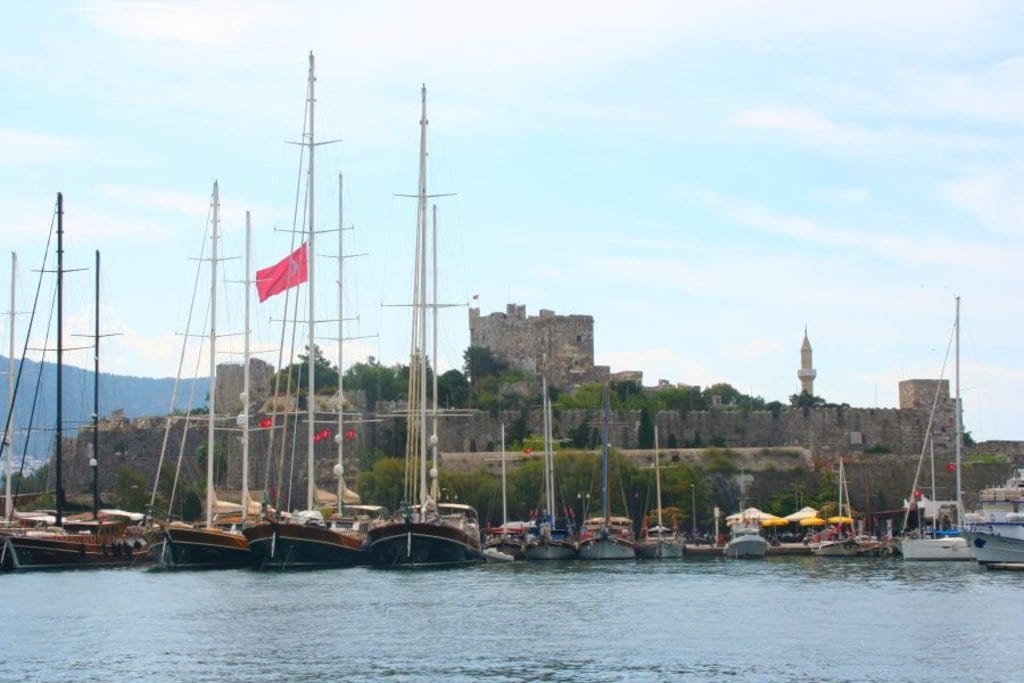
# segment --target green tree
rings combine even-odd
[[[453,369],[441,374],[438,378],[438,402],[440,406],[452,408],[463,408],[469,406],[470,386],[468,381],[460,371]]]
[[[362,391],[366,399],[368,411],[374,411],[379,401],[394,401],[404,399],[407,392],[408,366],[399,364],[389,367],[381,366],[373,356],[369,356],[367,362],[352,364],[343,376],[345,391]]]
[[[146,480],[128,466],[123,465],[116,471],[113,495],[113,502],[118,508],[130,511],[144,511],[149,501],[149,493]]]
[[[469,346],[463,354],[464,363],[463,374],[474,387],[485,377],[499,375],[510,368],[508,363],[497,359],[488,347]]]
[[[654,447],[654,439],[655,425],[653,416],[651,410],[646,405],[641,409],[638,433],[638,447],[642,449],[650,449]]]
[[[314,379],[317,393],[337,392],[339,376],[337,368],[332,365],[329,360],[324,357],[321,348],[315,344],[313,349]],[[299,361],[283,369],[279,374],[280,386],[282,390],[290,386],[294,390],[298,391],[302,394],[306,393],[308,385],[309,369],[309,349],[307,345],[305,355],[299,354]]]

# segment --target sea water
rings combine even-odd
[[[696,559],[661,561],[514,563],[435,571],[387,571],[364,568],[283,573],[246,570],[171,572],[149,568],[0,575],[0,680],[5,681],[649,681],[850,681],[1013,680],[1023,677],[1018,659],[1024,615],[1024,573],[986,571],[972,562],[911,563],[895,559],[783,557],[758,560]]]

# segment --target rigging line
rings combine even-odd
[[[306,146],[300,144],[300,154],[297,166],[289,253],[294,253],[297,230],[299,223],[299,216],[302,216],[304,227],[306,203],[302,200],[302,211],[300,215],[300,198],[308,197],[308,192],[302,193],[302,183]],[[281,510],[280,499],[282,486],[284,459],[288,434],[289,411],[284,411],[283,418],[281,440],[278,455],[278,462],[274,506],[277,511]],[[275,397],[280,395],[280,383],[284,357],[284,345],[287,329],[286,323],[282,322],[281,332],[278,350],[277,372],[275,376],[274,393]],[[267,456],[264,481],[265,487],[269,489],[271,465],[274,449],[274,430],[272,429],[267,442]],[[304,100],[302,139],[308,135],[309,99],[307,95]],[[284,317],[288,318],[288,308],[292,299],[292,288],[285,290]],[[291,342],[290,361],[294,358],[295,328],[293,324],[293,333]],[[291,394],[291,371],[287,374],[286,397]],[[271,419],[275,422],[278,410],[277,402],[275,400]],[[298,315],[298,296],[296,292],[293,318]],[[289,482],[289,504],[290,500],[291,481]]]
[[[936,409],[939,397],[939,387],[937,384],[923,442],[922,448],[911,491],[912,497],[917,488],[927,449],[932,432],[932,428]],[[946,367],[957,330],[955,325],[951,331],[939,377],[940,381],[945,375],[945,371]],[[904,530],[909,520],[910,508],[909,504],[904,513],[903,524]],[[842,516],[842,509],[838,512]],[[955,409],[959,409],[958,405]]]
[[[199,348],[196,355],[196,364],[193,373],[193,377],[190,386],[189,399],[184,422],[174,477],[172,483],[172,487],[168,504],[168,515],[173,508],[173,503],[177,490],[183,458],[187,442],[187,437],[192,421],[195,392],[198,378],[202,364],[201,365],[202,345],[205,340],[201,339]]]
[[[206,251],[207,238],[210,233],[210,226],[213,208],[212,199],[208,206],[208,211],[201,246],[200,257],[196,265],[196,274],[187,316],[186,329],[182,342],[177,371],[172,388],[171,398],[166,420],[164,434],[159,456],[150,503],[151,508],[155,503],[159,481],[167,448],[172,417],[175,409],[181,376],[185,360],[188,342],[190,336],[202,264]],[[191,394],[188,409],[190,413],[192,405],[192,397]],[[172,500],[168,502],[168,512],[170,512],[173,496],[172,488]],[[176,473],[175,482],[178,478]]]
[[[13,406],[16,400],[25,365],[25,361],[29,348],[29,342],[34,324],[36,312],[41,294],[43,275],[46,271],[46,267],[54,234],[56,217],[56,207],[51,215],[51,223],[45,247],[43,253],[43,260],[38,279],[28,326],[25,337],[11,404]],[[14,413],[13,409],[8,411],[4,432],[5,437],[10,433]],[[8,439],[4,438],[0,442],[0,460],[4,450],[8,444]],[[40,374],[42,371],[42,365],[40,365]],[[21,462],[24,463],[24,454]],[[13,511],[8,511],[9,516]]]
[[[40,362],[38,369],[29,418],[29,426],[25,436],[23,451],[18,472],[18,481],[15,486],[14,497],[15,502],[20,492],[20,486],[23,476],[25,463],[29,448],[34,425],[36,411],[40,394],[40,388],[42,383],[44,364]],[[45,346],[45,340],[49,338],[50,328],[52,324],[52,315],[48,322],[44,337],[44,348]],[[44,487],[48,487],[48,481],[49,475],[47,472],[47,480],[44,484]],[[51,300],[51,313],[55,303]],[[8,514],[13,514],[13,509]],[[57,293],[54,291],[54,299]]]

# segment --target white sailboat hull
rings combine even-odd
[[[585,560],[619,560],[636,559],[635,546],[630,542],[614,538],[594,538],[579,542],[579,558]]]
[[[769,544],[765,538],[755,534],[749,534],[730,539],[726,545],[724,551],[725,556],[733,558],[753,558],[764,557],[767,553]]]
[[[684,544],[682,539],[677,538],[655,539],[649,539],[636,543],[636,552],[637,556],[643,559],[678,559],[684,557]]]
[[[971,548],[966,539],[960,535],[940,538],[903,538],[900,542],[900,552],[905,560],[921,561],[973,560],[974,556]]]

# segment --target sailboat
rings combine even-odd
[[[66,518],[64,514],[65,498],[62,473],[64,439],[63,432],[63,305],[64,298],[63,196],[57,193],[57,292],[56,371],[55,502],[54,526],[43,529],[28,527],[9,527],[0,533],[0,569],[17,571],[45,569],[114,567],[130,565],[139,556],[135,553],[143,546],[141,539],[125,536],[127,525],[124,518],[102,515],[98,507],[99,500],[96,476],[98,452],[94,450],[92,463],[93,477],[93,508],[91,518]],[[96,252],[96,330],[94,335],[95,351],[93,446],[97,447],[99,355],[99,252]],[[7,508],[9,515],[13,512],[11,499],[8,495]],[[12,316],[14,315],[13,286],[12,282]],[[5,445],[10,447],[14,439],[7,439]],[[10,407],[13,414],[13,393]],[[8,433],[12,425],[8,418]]]
[[[761,534],[761,518],[764,513],[756,508],[746,508],[744,475],[741,469],[741,481],[740,512],[730,515],[726,519],[729,524],[730,536],[723,550],[725,556],[735,558],[762,558],[766,556],[770,544]]]
[[[543,411],[545,485],[546,507],[535,522],[534,532],[530,537],[525,548],[525,555],[527,560],[562,560],[575,558],[577,554],[577,546],[571,526],[567,518],[559,519],[556,513],[557,507],[555,492],[553,439],[551,433],[551,406],[547,390],[546,377],[542,377]]]
[[[500,433],[501,448],[502,456],[501,463],[502,499],[502,525],[497,528],[489,528],[485,550],[485,554],[489,560],[505,561],[505,557],[515,560],[526,559],[525,553],[526,539],[526,523],[522,521],[510,522],[508,518],[507,491],[507,456],[505,444],[505,425],[502,423]]]
[[[219,185],[215,180],[212,195],[210,319],[209,330],[209,407],[207,420],[206,467],[206,513],[205,522],[192,525],[180,522],[158,521],[145,534],[151,553],[162,567],[170,569],[207,569],[251,566],[254,560],[244,536],[239,532],[217,526],[214,511],[216,497],[214,485],[216,398],[217,283],[219,234]],[[247,469],[247,464],[243,464],[243,470]]]
[[[369,530],[368,547],[374,566],[385,568],[414,568],[465,565],[484,561],[477,512],[471,505],[439,502],[437,446],[437,392],[434,388],[434,411],[428,411],[427,390],[427,311],[432,310],[434,354],[436,360],[437,316],[436,209],[433,241],[433,302],[427,296],[428,247],[426,171],[427,148],[426,137],[427,130],[426,89],[424,85],[421,90],[421,106],[416,240],[412,314],[412,335],[410,352],[405,493],[406,498],[390,520]],[[427,464],[428,451],[432,456],[429,487]],[[428,412],[432,412],[431,435],[427,436]]]
[[[632,521],[627,517],[612,517],[610,510],[610,500],[608,488],[609,472],[608,454],[609,449],[608,438],[610,403],[608,384],[604,388],[604,415],[602,457],[602,516],[589,519],[584,522],[578,546],[580,559],[597,560],[635,559],[636,553],[632,530]]]
[[[669,559],[682,558],[684,554],[684,540],[679,534],[676,528],[666,528],[663,521],[660,472],[660,453],[657,427],[655,427],[654,438],[656,490],[657,516],[657,526],[645,528],[644,536],[636,545],[636,552],[638,557],[646,559]]]
[[[961,491],[961,458],[962,420],[959,385],[959,337],[960,299],[958,295],[955,300],[955,321],[954,328],[955,338],[954,371],[955,396],[954,400],[955,420],[955,464],[957,496],[954,503],[956,519],[955,525],[942,530],[938,512],[940,507],[935,500],[934,454],[932,454],[932,523],[930,531],[918,530],[913,534],[905,533],[897,542],[900,553],[905,560],[970,560],[974,558],[971,547],[958,530],[964,519]],[[908,525],[911,509],[923,506],[917,483],[925,453],[923,446],[912,490],[912,503],[907,501],[903,524],[904,531]],[[932,426],[938,397],[936,393],[926,430],[925,445],[929,447],[932,443]]]
[[[314,449],[317,441],[315,367],[315,246],[316,228],[314,195],[315,165],[315,150],[318,144],[314,138],[315,74],[315,56],[310,52],[307,97],[308,121],[302,145],[307,147],[308,158],[307,187],[308,227],[306,247],[308,251],[308,315],[307,436],[307,509],[287,516],[267,515],[264,520],[243,530],[253,553],[262,567],[283,569],[292,568],[343,567],[364,564],[368,561],[362,534],[340,518],[329,526],[317,506]],[[340,430],[334,437],[339,448],[339,460],[334,472],[339,477],[337,506],[339,513],[346,502],[359,504],[359,497],[346,489],[343,478],[342,451],[343,435]],[[339,421],[343,406],[339,392]],[[339,215],[339,232],[345,230]],[[345,254],[339,253],[340,264]]]
[[[879,552],[881,545],[878,540],[865,534],[856,532],[853,527],[855,522],[849,500],[844,462],[840,456],[838,471],[838,500],[837,515],[828,518],[827,522],[832,525],[817,535],[817,540],[813,540],[808,544],[813,555],[828,557],[851,557]]]

